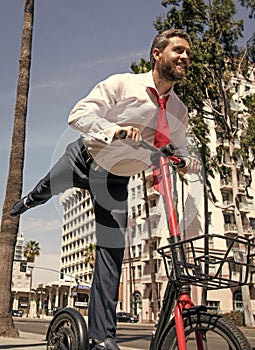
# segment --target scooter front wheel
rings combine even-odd
[[[48,329],[46,337],[47,343],[47,350],[89,350],[89,342],[86,323],[83,316],[76,310],[68,307],[58,311],[51,321]]]
[[[229,320],[221,316],[204,312],[198,312],[194,314],[187,311],[183,317],[185,337],[186,339],[186,346],[187,350],[201,349],[201,347],[197,347],[196,340],[196,333],[201,334],[202,348],[208,350],[214,350],[218,348],[226,350],[252,350],[251,345],[239,328],[236,326]],[[162,339],[162,344],[156,349],[165,350],[178,350],[178,346],[176,332],[176,327],[172,322],[169,329]]]

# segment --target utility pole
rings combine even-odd
[[[31,266],[27,266],[27,269],[28,267],[30,271],[29,276],[29,294],[27,308],[27,318],[30,314],[31,308],[31,301],[32,297],[31,299],[32,285],[32,278],[33,266],[29,265]]]
[[[132,283],[133,279],[132,272],[132,261],[131,252],[130,239],[129,239],[128,256],[128,261],[129,281],[129,296],[130,312],[132,316],[133,314],[133,296]]]

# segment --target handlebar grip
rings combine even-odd
[[[173,164],[176,168],[182,170],[180,169],[186,168],[187,165],[185,160],[184,158],[170,157],[169,157],[173,162]]]
[[[175,152],[175,148],[172,144],[168,143],[170,144],[167,144],[164,146],[160,148],[160,150],[165,156],[170,157],[168,156],[173,156]]]
[[[122,130],[119,135],[119,138],[123,140],[126,139],[127,135],[127,132],[124,130]]]

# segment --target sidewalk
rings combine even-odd
[[[45,350],[46,348],[46,342],[45,337],[46,336],[37,334],[24,332],[20,332],[20,337],[18,338],[0,338],[0,349],[17,350]],[[141,349],[126,347],[122,347],[121,345],[121,350],[143,350],[145,349]]]

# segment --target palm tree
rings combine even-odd
[[[34,12],[34,0],[25,0],[23,29],[22,36],[22,44],[19,65],[19,75],[17,87],[14,122],[11,151],[10,156],[9,171],[6,190],[6,194],[2,214],[2,218],[0,232],[0,264],[1,268],[0,281],[1,288],[0,299],[0,336],[5,337],[19,337],[18,331],[15,328],[11,314],[12,304],[11,285],[13,261],[16,242],[19,225],[19,217],[10,217],[9,212],[14,203],[21,197],[23,176],[24,152],[27,107],[30,73],[33,24]]]
[[[85,247],[84,254],[83,253],[84,259],[84,263],[89,265],[91,267],[92,271],[93,272],[95,264],[96,256],[95,252],[96,250],[96,245],[97,244],[91,243]]]
[[[32,240],[28,241],[23,248],[23,253],[27,260],[27,262],[34,263],[36,257],[40,255],[40,250],[39,243],[36,242]],[[32,275],[33,267],[34,266],[30,267],[30,281],[29,296],[27,310],[27,318],[29,313],[30,308],[31,298],[32,280]]]
[[[35,260],[35,256],[36,257],[40,255],[40,250],[39,243],[31,240],[32,241],[27,242],[23,248],[23,253],[26,258],[28,262],[32,262],[32,264]]]

